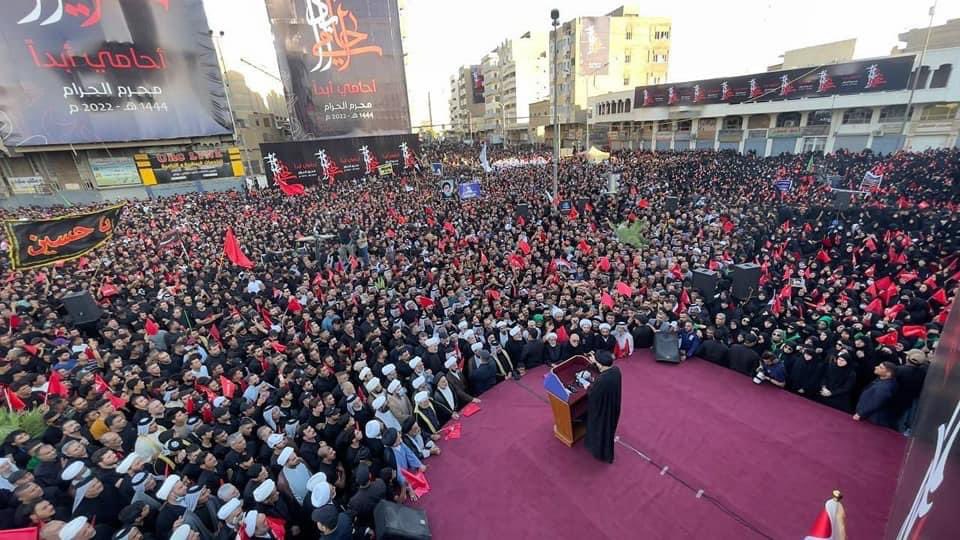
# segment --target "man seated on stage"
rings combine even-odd
[[[621,374],[619,368],[613,366],[614,359],[612,353],[608,351],[603,350],[590,354],[591,360],[600,372],[588,389],[587,429],[585,441],[585,446],[596,459],[609,463],[613,463],[614,453],[614,441],[620,414],[621,400]]]

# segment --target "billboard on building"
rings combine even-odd
[[[634,107],[682,106],[771,101],[884,91],[903,90],[907,87],[915,56],[905,56],[857,61],[828,65],[751,74],[742,76],[639,87],[635,88]]]
[[[141,178],[134,160],[130,157],[117,157],[113,158],[89,158],[89,164],[93,174],[95,183],[97,187],[104,188],[125,186],[142,184]]]
[[[473,65],[470,69],[471,74],[472,96],[474,104],[480,104],[485,102],[484,93],[485,90],[483,74],[479,65]]]
[[[144,184],[149,185],[245,176],[239,148],[230,148],[225,152],[220,147],[211,149],[145,153],[135,155],[136,164]]]
[[[581,17],[580,48],[580,74],[589,76],[596,75],[607,75],[609,66],[610,26],[610,17]]]
[[[273,183],[278,176],[288,182],[315,185],[319,182],[331,184],[337,181],[377,175],[381,165],[391,164],[395,174],[406,174],[418,166],[416,154],[420,151],[418,135],[392,135],[382,136],[271,143],[260,144],[268,179]]]
[[[3,45],[0,49],[0,139],[8,147],[82,143],[151,140],[232,133],[232,125],[214,47],[210,37],[202,0],[74,0],[6,0],[0,8],[0,34]]]
[[[267,0],[267,6],[286,95],[292,135],[297,139],[410,133],[410,123],[397,0]]]

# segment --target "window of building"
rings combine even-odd
[[[705,131],[712,131],[716,129],[717,122],[717,118],[701,118],[698,122],[698,129]]]
[[[630,53],[626,53],[624,57],[624,63],[630,63],[631,61],[631,55]]]
[[[620,114],[624,112],[624,104],[622,100],[618,100],[617,103],[617,113]]]
[[[723,129],[736,130],[742,129],[743,121],[742,117],[738,116],[731,116],[723,118]]]
[[[682,132],[690,132],[692,127],[692,120],[682,120],[677,123],[677,131]]]
[[[801,114],[798,112],[787,112],[785,113],[778,114],[776,121],[776,127],[780,128],[799,127],[801,119]]]
[[[671,121],[660,121],[658,124],[658,131],[664,132],[668,132],[673,130],[673,126]]]
[[[936,105],[929,105],[923,108],[920,115],[920,120],[929,121],[953,120],[957,114],[958,104],[938,104]]]
[[[916,84],[915,88],[920,89],[926,88],[928,77],[929,79],[930,70],[929,66],[921,66],[919,70],[915,69],[912,72],[908,81],[908,88],[914,88],[915,81],[916,79]]]
[[[670,31],[668,30],[658,30],[654,32],[654,39],[660,40],[663,39],[669,39],[670,35]]]
[[[947,85],[952,68],[952,64],[942,64],[933,74],[930,83],[930,88],[945,88]]]
[[[881,123],[888,122],[901,122],[905,120],[906,105],[893,105],[880,108],[879,120]]]
[[[632,28],[627,26],[625,34],[625,38],[626,40],[630,40],[634,37],[633,36]]]
[[[853,108],[845,110],[842,117],[842,124],[868,124],[870,123],[873,112],[871,108],[864,108]]]
[[[629,98],[628,97],[625,101],[625,112],[628,113],[631,111],[631,99]]]
[[[827,137],[805,137],[803,140],[803,152],[822,152],[826,145]]]
[[[629,75],[625,75],[623,79],[623,85],[625,86],[629,86],[630,82],[630,78]]]
[[[829,125],[832,120],[832,112],[828,110],[818,110],[812,112],[808,114],[807,125],[813,126],[814,125]]]

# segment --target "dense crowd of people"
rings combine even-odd
[[[770,384],[865,420],[905,431],[958,282],[960,150],[882,155],[843,153],[762,158],[725,152],[616,152],[603,164],[575,157],[561,161],[559,194],[551,194],[551,167],[538,165],[479,170],[477,147],[425,146],[422,162],[444,162],[447,174],[481,177],[482,197],[465,201],[443,197],[432,174],[338,182],[288,197],[278,191],[202,193],[128,203],[114,239],[93,252],[69,262],[31,271],[6,270],[0,298],[0,378],[7,401],[42,411],[46,430],[36,436],[16,429],[2,441],[0,464],[0,528],[39,527],[41,539],[161,539],[296,538],[369,538],[378,501],[406,502],[417,498],[408,475],[424,471],[441,452],[443,427],[495,385],[588,351],[607,351],[619,360],[653,344],[655,332],[675,332],[684,358],[712,362],[745,374],[744,383]],[[841,188],[856,189],[868,169],[885,173],[881,186],[846,209],[833,208],[833,190],[821,178],[835,174]],[[74,325],[59,303],[65,293],[89,290],[105,312],[94,325]],[[732,295],[730,270],[747,261],[761,266],[760,280],[745,298]],[[231,227],[253,267],[238,267],[223,255],[225,229]],[[715,292],[693,287],[694,269],[719,272]],[[3,217],[43,217],[77,210],[24,208]],[[490,161],[550,155],[490,149]],[[619,174],[618,192],[607,193],[609,173]],[[793,178],[789,192],[777,190],[776,178]]]

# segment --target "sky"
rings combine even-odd
[[[658,4],[647,11],[640,2],[641,15],[672,17],[672,43],[668,83],[765,71],[785,50],[856,37],[855,58],[887,55],[898,44],[897,34],[912,28],[926,28],[933,0],[890,1],[886,0],[690,0]],[[459,66],[479,63],[480,58],[506,39],[518,36],[529,30],[549,31],[551,8],[558,8],[562,22],[581,16],[604,15],[625,3],[621,1],[595,0],[586,3],[581,0],[488,0],[479,4],[462,0],[406,0],[404,15],[406,23],[407,84],[413,126],[426,124],[430,114],[427,106],[429,93],[434,124],[448,122],[449,78]],[[222,47],[226,68],[243,72],[251,88],[265,95],[270,89],[282,91],[264,0],[204,0],[209,25],[215,32],[223,31]],[[933,24],[960,17],[960,2],[939,1]],[[242,58],[273,74],[267,75],[241,62]]]

